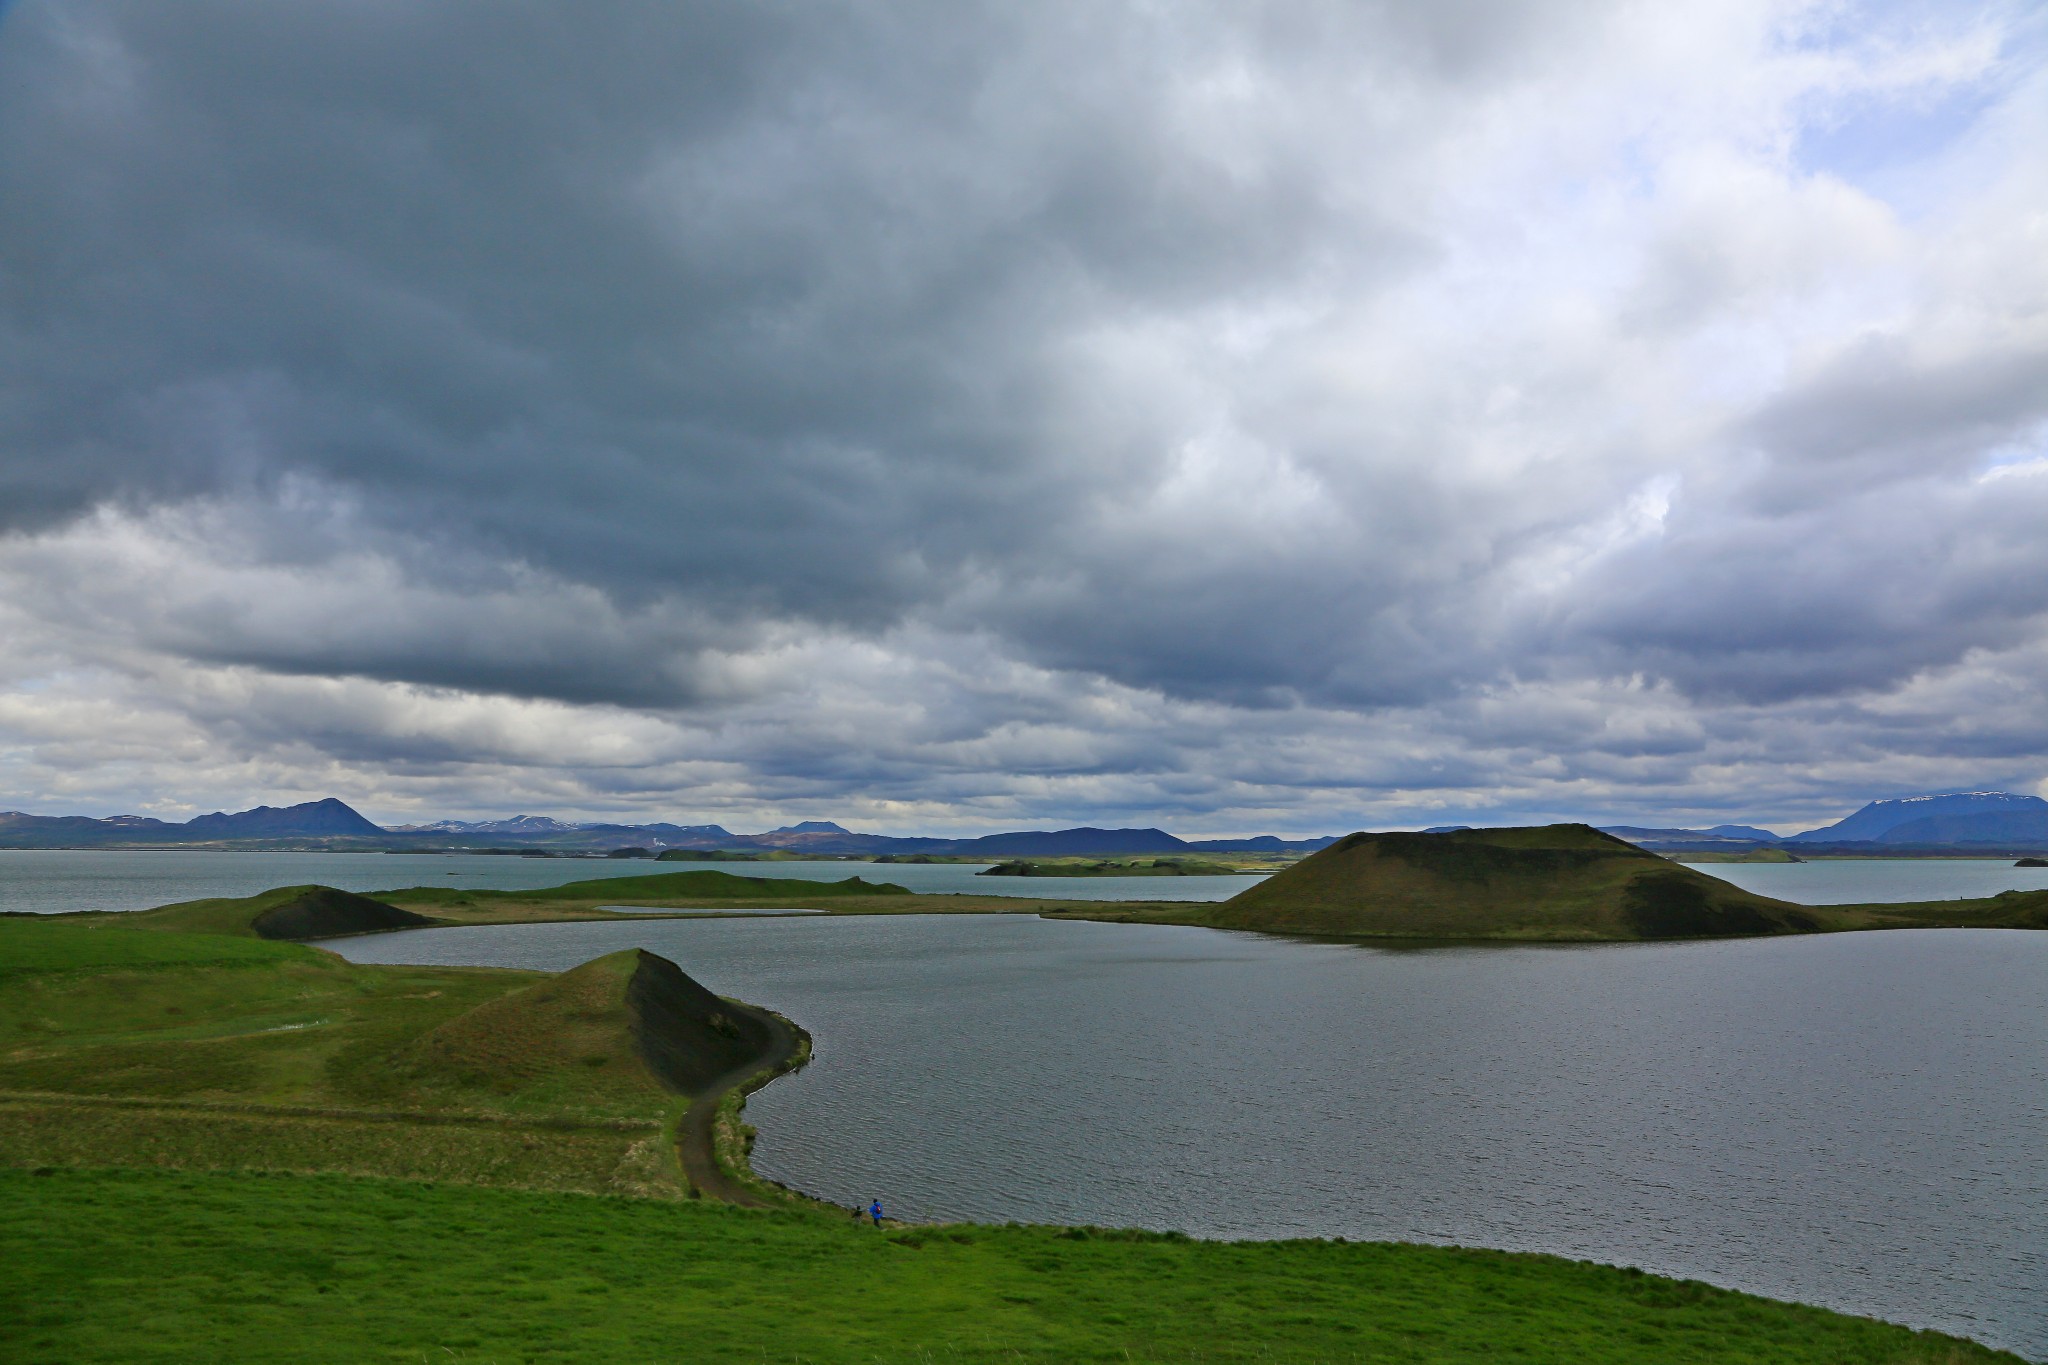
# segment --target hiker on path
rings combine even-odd
[[[875,1226],[880,1228],[884,1216],[882,1207],[878,1199],[871,1202],[868,1212]]]

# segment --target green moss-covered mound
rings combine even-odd
[[[717,998],[666,958],[633,948],[603,957],[475,1008],[435,1028],[407,1049],[399,1063],[412,1082],[454,1090],[485,1090],[549,1105],[633,1109],[670,1094],[696,1095],[718,1079],[766,1059],[772,1041],[768,1023],[755,1009]]]
[[[427,926],[435,922],[427,917],[356,894],[316,885],[298,896],[263,911],[251,919],[251,927],[257,937],[275,940],[298,941]]]
[[[1205,921],[1223,927],[1338,936],[1470,937],[1608,940],[1685,938],[1810,932],[1823,926],[1807,908],[1762,897],[1656,856],[1582,824],[1462,831],[1441,834],[1357,833],[1315,854],[1219,906]]]
[[[119,917],[121,927],[233,935],[284,941],[297,941],[429,926],[440,921],[361,895],[319,885],[302,885],[273,889],[252,897],[218,898],[174,904]]]

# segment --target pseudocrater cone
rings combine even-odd
[[[311,886],[300,895],[262,911],[253,917],[249,925],[257,937],[276,940],[303,941],[434,925],[436,920],[364,896],[323,886]]]
[[[1581,824],[1439,833],[1357,833],[1331,845],[1226,902],[1208,922],[1221,927],[1328,936],[1467,937],[1600,940],[1682,938],[1812,932],[1819,922],[1801,907],[1748,892]]]
[[[758,1010],[717,997],[667,959],[639,948],[600,958],[480,1006],[440,1025],[408,1048],[404,1064],[420,1084],[489,1093],[516,1104],[521,1099],[609,1111],[644,1112],[676,1095],[696,1095],[769,1058],[773,1042],[772,1026]]]

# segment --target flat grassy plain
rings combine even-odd
[[[11,1360],[842,1362],[907,1361],[1096,1362],[1774,1362],[1819,1364],[2016,1361],[1958,1340],[1627,1271],[1536,1256],[1387,1244],[1217,1243],[1076,1229],[958,1226],[879,1231],[844,1220],[724,1207],[345,1178],[62,1170],[46,1175],[0,1170],[0,1249],[10,1269],[0,1288],[0,1352]]]

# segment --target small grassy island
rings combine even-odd
[[[773,881],[704,870],[508,893],[428,888],[366,896],[306,885],[134,914],[0,917],[0,1348],[9,1360],[1124,1361],[2011,1362],[2019,1358],[1954,1338],[1588,1262],[1446,1247],[1328,1242],[1219,1243],[1090,1228],[948,1225],[874,1228],[752,1175],[741,1096],[808,1057],[808,1039],[787,1019],[707,991],[672,961],[635,949],[559,973],[353,964],[296,940],[433,925],[611,917],[607,903],[668,905],[676,914],[790,904],[843,912],[1057,910],[1057,902],[914,896],[894,885]],[[1423,847],[1387,836],[1357,836],[1223,905],[1135,907],[1287,932],[1603,931],[1610,936],[1799,931],[1809,910],[1753,897],[1646,854],[1643,863],[1578,836],[1526,831]]]
[[[2048,929],[2048,891],[2010,891],[1984,899],[1898,904],[1806,906],[1759,896],[1581,824],[1439,833],[1353,833],[1222,903],[1151,904],[1109,903],[1046,911],[1058,917],[1183,924],[1329,938],[1472,939],[1573,942],[1760,936],[1896,928],[1962,927]]]
[[[1062,859],[1008,860],[975,875],[996,877],[1157,877],[1236,875],[1243,869],[1228,864],[1195,858],[1155,858],[1148,857],[1105,860],[1080,858]]]

